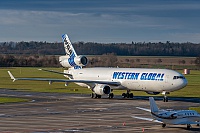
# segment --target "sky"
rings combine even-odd
[[[114,43],[118,43],[125,42],[123,43],[140,42],[164,42],[168,41],[173,42],[187,42],[200,43],[200,0],[0,0],[0,42],[17,41],[37,41],[58,42],[62,42],[61,35],[67,33],[72,42],[84,41],[85,42]]]

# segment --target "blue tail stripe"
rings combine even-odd
[[[75,62],[74,61],[75,56],[74,52],[73,52],[68,60],[69,64],[72,66],[76,66]]]
[[[77,65],[74,61],[75,56],[74,51],[68,60],[69,64],[73,67],[75,68],[73,69],[81,69],[82,67]]]
[[[63,34],[62,36],[63,42],[65,39],[65,34]]]

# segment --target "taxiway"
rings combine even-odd
[[[101,98],[103,99],[91,99],[89,95],[73,94],[45,93],[27,92],[23,92],[5,89],[0,89],[0,96],[5,96],[20,97],[30,99],[30,102],[18,103],[0,104],[0,132],[33,132],[35,133],[48,132],[100,132],[105,133],[114,132],[152,132],[156,133],[165,132],[175,133],[180,132],[200,132],[200,127],[194,125],[191,130],[186,130],[186,125],[167,125],[164,129],[159,124],[151,122],[135,119],[131,117],[132,115],[137,116],[146,117],[150,117],[150,113],[136,109],[137,106],[142,107],[149,108],[149,104],[148,97],[136,97],[130,100],[126,99],[122,99],[119,95],[113,99]],[[167,103],[164,103],[159,97],[155,97],[156,102],[160,108],[187,109],[192,106],[200,106],[199,99],[186,100],[175,98],[171,100]]]

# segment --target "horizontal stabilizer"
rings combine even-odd
[[[140,117],[134,116],[130,116],[133,118],[144,120],[153,122],[162,123],[163,123],[163,122],[150,118]]]
[[[138,107],[135,108],[142,110],[149,112],[151,112],[151,110],[149,109]]]

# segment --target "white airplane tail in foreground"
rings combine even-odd
[[[88,60],[85,56],[81,55],[77,55],[73,46],[68,37],[65,33],[62,37],[64,44],[66,55],[59,57],[59,61],[62,66],[70,69],[63,71],[65,72],[56,72],[58,71],[39,69],[42,70],[61,74],[70,79],[51,79],[45,78],[47,79],[41,78],[15,78],[9,71],[9,74],[14,81],[19,80],[26,80],[45,81],[49,81],[49,83],[56,82],[63,82],[67,84],[71,82],[75,82],[77,84],[81,86],[87,87],[92,90],[91,98],[101,98],[102,95],[108,95],[109,98],[113,98],[114,95],[112,91],[117,89],[126,90],[127,92],[122,94],[122,98],[133,98],[133,93],[128,93],[131,91],[143,91],[149,94],[155,95],[161,93],[164,95],[164,102],[168,102],[167,94],[174,91],[181,89],[187,85],[187,81],[183,75],[173,70],[163,69],[159,69],[137,68],[117,68],[103,67],[85,68],[81,68],[87,65]]]
[[[198,127],[200,123],[200,114],[193,110],[162,110],[158,109],[158,108],[155,102],[153,97],[149,97],[150,105],[150,109],[143,108],[139,107],[135,107],[137,108],[146,111],[151,112],[153,119],[152,118],[148,118],[133,116],[131,117],[139,119],[144,120],[155,122],[161,123],[163,128],[164,126],[165,128],[166,124],[182,125],[185,124],[187,125],[187,129],[189,129],[191,128],[191,124],[197,124]]]

